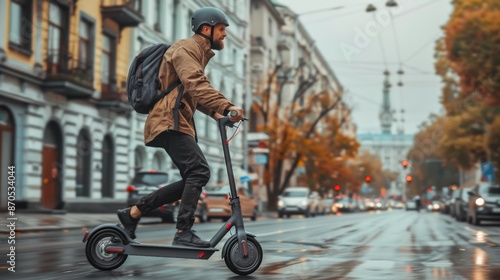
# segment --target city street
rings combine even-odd
[[[456,221],[449,216],[436,213],[396,210],[389,211],[358,213],[310,218],[295,216],[289,219],[262,219],[255,222],[246,221],[247,230],[256,235],[264,250],[264,259],[259,269],[246,279],[500,279],[500,227],[496,224],[486,224],[479,227]],[[120,268],[109,272],[97,270],[88,263],[85,256],[82,229],[18,234],[16,242],[16,274],[6,271],[6,254],[0,256],[2,266],[1,277],[11,279],[119,279],[137,278],[142,279],[237,279],[244,278],[229,272],[218,251],[209,261],[130,256]],[[137,231],[139,242],[170,244],[174,234],[174,224],[149,224],[140,226]],[[210,223],[194,225],[200,237],[209,239],[222,224],[216,220]],[[7,234],[1,236],[2,252],[5,252]],[[217,247],[221,249],[225,238]]]

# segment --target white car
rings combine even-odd
[[[416,202],[412,199],[407,199],[406,202],[405,207],[406,211],[411,210],[418,210],[417,207],[417,206]]]
[[[278,215],[280,219],[285,215],[289,216],[292,214],[301,214],[308,218],[313,210],[312,207],[313,200],[311,198],[311,193],[309,188],[305,187],[292,187],[285,189],[282,195],[279,196],[278,205]]]

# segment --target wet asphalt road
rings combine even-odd
[[[76,230],[18,234],[16,245],[16,273],[6,271],[5,236],[1,235],[0,278],[5,279],[205,279],[476,279],[500,279],[500,232],[500,224],[492,223],[477,227],[461,222],[457,222],[448,216],[436,213],[394,210],[390,211],[346,214],[339,216],[324,216],[306,219],[298,216],[287,219],[268,219],[254,222],[246,221],[247,230],[256,235],[264,250],[264,259],[259,269],[252,276],[243,277],[233,274],[225,265],[218,251],[208,261],[198,260],[130,256],[122,266],[111,272],[98,271],[87,262],[84,252],[83,231]],[[137,231],[139,241],[147,243],[170,244],[174,234],[174,226],[170,224],[141,225]],[[198,235],[203,238],[209,239],[223,223],[216,220],[210,223],[194,225]],[[225,238],[217,247],[221,249]]]

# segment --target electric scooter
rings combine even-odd
[[[223,246],[221,255],[229,269],[233,272],[240,275],[249,275],[258,269],[263,259],[263,251],[254,234],[245,231],[240,202],[235,185],[226,131],[226,127],[234,127],[234,123],[230,121],[229,117],[224,117],[218,120],[218,126],[220,131],[224,156],[230,185],[230,203],[232,210],[232,215],[220,229],[211,239],[209,248],[197,248],[180,246],[144,244],[131,239],[121,224],[110,223],[99,225],[90,232],[84,234],[83,241],[86,245],[85,250],[86,256],[90,264],[101,270],[112,270],[121,266],[126,260],[129,255],[151,256],[207,260],[220,249],[214,248],[234,226],[236,234],[232,235]],[[232,115],[237,112],[231,112]]]

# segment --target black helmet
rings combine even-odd
[[[200,27],[204,24],[207,24],[213,27],[214,26],[219,23],[222,23],[229,27],[227,17],[224,12],[219,9],[212,7],[205,7],[199,9],[195,11],[191,19],[192,27],[191,27],[193,32],[197,32]]]

